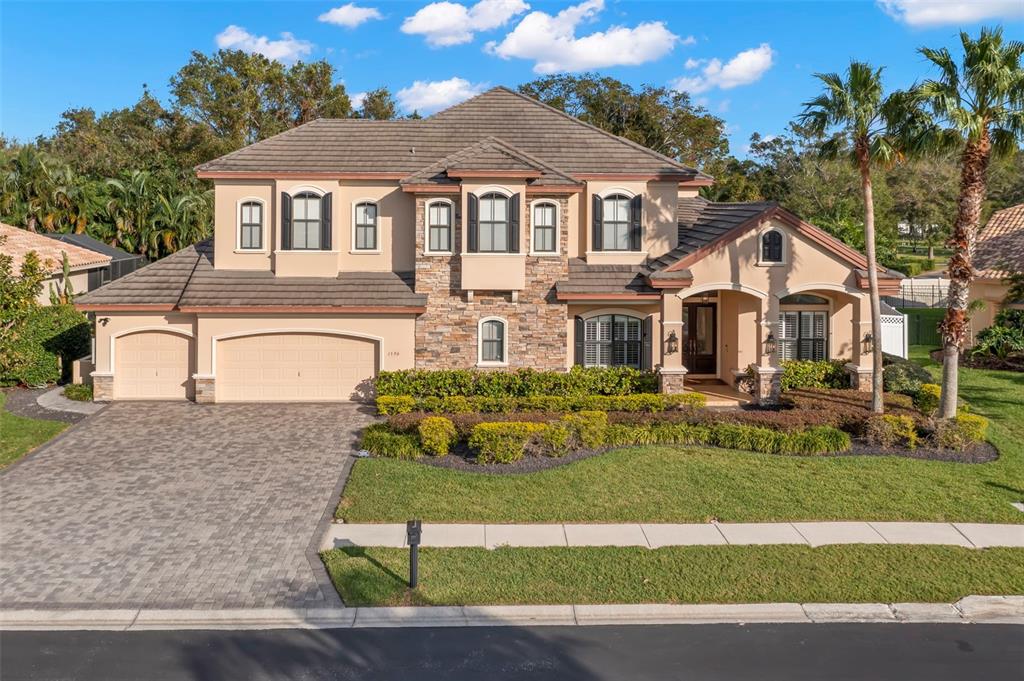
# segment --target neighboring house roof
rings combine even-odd
[[[36,253],[47,274],[57,274],[63,270],[63,254],[67,253],[69,265],[72,270],[91,269],[108,265],[112,257],[79,246],[60,242],[41,234],[35,233],[6,224],[0,223],[0,238],[6,237],[2,247],[2,252],[13,257],[12,269],[16,273],[20,272],[25,256],[32,250]]]
[[[978,277],[998,279],[1006,278],[1012,273],[1024,272],[1024,203],[995,212],[978,236],[974,263]]]
[[[617,297],[629,297],[648,296],[652,298],[660,298],[660,292],[651,287],[646,279],[650,269],[640,265],[605,265],[588,264],[580,259],[570,259],[569,264],[569,280],[555,282],[556,297],[563,300],[607,299]]]
[[[110,256],[112,261],[131,260],[139,259],[145,257],[140,255],[129,253],[121,249],[117,248],[84,234],[64,233],[46,233],[45,236],[65,243],[69,243],[99,253]]]
[[[521,151],[575,176],[582,174],[636,174],[710,182],[710,177],[632,141],[618,137],[535,100],[503,87],[499,87],[422,120],[377,121],[362,119],[318,119],[198,166],[199,175],[223,173],[249,173],[262,175],[332,173],[400,174],[397,179],[425,168],[477,142],[496,137]]]
[[[573,187],[582,185],[576,179],[539,159],[535,158],[497,138],[492,136],[458,151],[402,179],[399,184],[409,186],[436,184],[457,186],[459,178],[480,174],[512,174],[531,179],[531,185],[559,185]]]
[[[406,310],[424,307],[427,296],[415,293],[412,287],[412,275],[392,272],[342,272],[336,277],[280,277],[269,271],[215,270],[213,264],[213,240],[206,240],[138,270],[76,299],[76,305],[86,310],[149,309],[193,311],[255,311],[298,308],[308,312],[344,309],[366,311]]]

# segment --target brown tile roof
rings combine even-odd
[[[625,265],[589,264],[579,259],[569,259],[569,280],[556,282],[556,292],[559,296],[577,294],[610,294],[617,295],[656,294],[659,292],[650,286],[646,277],[649,271],[644,265]]]
[[[412,173],[486,138],[497,137],[521,151],[574,175],[581,173],[646,174],[708,179],[706,175],[631,141],[613,135],[530,98],[500,86],[423,120],[377,121],[361,119],[319,119],[198,166],[199,172],[256,172],[270,174],[284,172],[391,172]]]
[[[69,264],[72,270],[84,269],[105,266],[111,261],[110,256],[71,244],[61,242],[41,234],[37,234],[0,222],[0,238],[5,238],[0,249],[5,254],[13,257],[12,269],[15,273],[19,273],[25,257],[30,251],[35,251],[48,275],[62,272],[63,253],[67,253]]]
[[[1001,279],[1008,277],[1012,273],[1024,272],[1024,203],[995,212],[979,234],[974,262],[978,277]]]
[[[187,248],[78,298],[75,303],[86,308],[102,309],[106,306],[139,305],[165,305],[184,309],[201,307],[236,308],[308,307],[312,308],[421,307],[426,304],[426,296],[414,293],[411,274],[387,272],[342,272],[336,277],[278,277],[269,271],[215,270],[213,266],[213,242],[208,240]]]
[[[536,179],[529,180],[531,185],[575,185],[580,183],[569,175],[548,164],[525,153],[497,138],[492,136],[458,151],[402,179],[400,184],[456,184],[460,171],[506,171],[536,173]]]
[[[708,201],[700,197],[679,199],[677,210],[678,234],[678,246],[650,263],[651,270],[656,271],[667,268],[681,259],[718,240],[734,228],[778,206],[774,202],[718,203]]]

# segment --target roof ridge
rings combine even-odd
[[[261,140],[255,141],[240,148],[209,160],[195,166],[194,170],[199,171],[214,161],[222,161],[233,157],[242,152],[247,150],[256,145],[264,143],[290,134],[317,123],[326,119],[318,118],[293,127]]]

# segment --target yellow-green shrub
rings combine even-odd
[[[931,440],[934,446],[961,451],[985,439],[989,423],[988,419],[979,415],[964,412],[960,412],[955,418],[937,422]]]
[[[368,426],[364,431],[361,443],[361,448],[381,457],[404,459],[416,459],[422,454],[417,437],[411,434],[393,432],[387,424],[379,423]]]
[[[921,385],[920,389],[914,394],[913,399],[914,406],[920,411],[927,416],[933,415],[938,408],[940,403],[941,391],[941,386],[936,384],[927,383]]]
[[[494,422],[477,424],[473,429],[468,442],[470,447],[477,452],[477,458],[482,463],[514,463],[522,458],[527,444],[533,436],[547,429],[547,424],[528,422]]]
[[[450,448],[457,440],[457,431],[452,421],[444,417],[435,416],[425,418],[417,425],[421,448],[428,454],[435,456],[446,456]]]
[[[916,447],[918,442],[918,437],[913,419],[905,415],[876,415],[869,417],[865,425],[864,436],[869,444],[889,448],[897,446],[902,446],[912,449]]]
[[[567,415],[561,420],[569,429],[582,447],[589,449],[596,449],[605,444],[605,434],[608,427],[608,418],[607,413],[600,411],[580,411],[580,412]]]

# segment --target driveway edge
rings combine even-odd
[[[0,613],[0,631],[91,630],[139,631],[144,630],[232,630],[498,626],[573,626],[653,624],[833,623],[841,622],[999,624],[1024,625],[1024,596],[968,596],[954,603],[871,603],[835,604],[805,603],[711,604],[654,604],[383,607],[295,609],[182,610],[138,609],[57,611],[43,610],[7,610]]]

